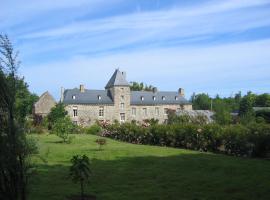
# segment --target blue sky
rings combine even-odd
[[[58,99],[60,95],[60,87],[73,88],[83,84],[89,89],[102,89],[116,68],[127,72],[127,77],[129,81],[143,82],[157,86],[159,90],[169,90],[176,91],[180,87],[184,87],[188,98],[193,92],[198,93],[205,92],[213,96],[217,94],[224,96],[230,96],[239,91],[246,92],[250,90],[256,93],[270,92],[270,0],[203,0],[199,1],[191,0],[83,0],[23,0],[3,0],[1,4],[0,21],[0,32],[8,34],[19,51],[22,64],[20,68],[20,74],[24,76],[32,91],[40,95],[47,90]]]

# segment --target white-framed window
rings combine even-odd
[[[162,96],[162,100],[165,100],[165,96]]]
[[[147,108],[143,108],[143,115],[146,116],[147,116]]]
[[[153,100],[155,101],[156,100],[156,96],[153,96]]]
[[[155,107],[155,115],[159,115],[159,108],[157,107]]]
[[[144,96],[141,96],[141,101],[144,101]]]
[[[76,96],[74,95],[72,95],[72,99],[76,99]]]
[[[136,108],[132,108],[132,115],[135,116],[136,116]]]
[[[98,95],[98,100],[101,100],[101,95]]]
[[[121,103],[120,106],[121,109],[123,110],[125,106],[125,104],[123,103]]]
[[[164,115],[168,115],[168,108],[164,108]]]
[[[175,100],[178,100],[178,96],[175,96]]]
[[[73,107],[73,117],[77,117],[78,115],[78,108],[77,107]]]
[[[121,101],[124,101],[124,95],[121,95]]]
[[[99,108],[99,117],[103,117],[104,115],[104,108],[105,107],[101,106]]]
[[[120,113],[120,122],[124,122],[125,120],[125,113]]]

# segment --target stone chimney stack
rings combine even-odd
[[[62,103],[64,99],[64,89],[65,88],[61,87],[61,93],[60,102]]]
[[[158,91],[157,87],[153,87],[153,93],[156,93]]]
[[[80,87],[80,92],[83,93],[85,92],[85,89],[83,84],[81,84]]]
[[[184,89],[183,88],[179,88],[178,92],[179,96],[184,96],[185,94],[184,93]]]

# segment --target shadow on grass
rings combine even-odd
[[[232,157],[209,154],[193,153],[195,154],[185,154],[177,156],[161,157],[125,157],[114,160],[92,160],[91,165],[93,176],[86,190],[87,194],[97,195],[97,199],[111,199],[115,200],[130,199],[142,200],[157,199],[173,199],[177,200],[182,199],[191,199],[195,200],[208,199],[266,199],[270,199],[270,192],[269,188],[270,182],[270,162],[257,160],[241,159]],[[70,195],[80,194],[79,185],[74,184],[68,177],[69,165],[38,165],[38,174],[31,178],[31,192],[30,200],[36,200],[49,199],[56,200],[63,199]]]

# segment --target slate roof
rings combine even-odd
[[[107,89],[108,89],[114,86],[129,86],[129,83],[126,81],[125,74],[118,69],[117,68],[105,88],[107,90],[88,90],[86,88],[84,92],[82,92],[77,88],[65,90],[64,95],[63,103],[68,104],[113,104],[113,100],[109,93]],[[178,92],[166,92],[138,91],[131,91],[131,100],[130,105],[152,105],[183,104],[189,104],[191,103],[184,98],[185,97],[179,96]],[[75,99],[72,97],[75,96]],[[98,98],[100,95],[100,99]],[[142,99],[143,96],[143,101]],[[155,96],[155,101],[154,99]]]
[[[170,92],[162,91],[154,93],[155,92],[147,91],[132,91],[131,94],[131,105],[149,105],[172,104],[190,104],[183,96],[179,96],[178,92]],[[155,101],[154,99],[155,96]],[[143,97],[143,101],[142,99]]]
[[[106,89],[110,88],[114,86],[129,86],[129,84],[126,80],[124,73],[125,72],[120,72],[120,70],[118,69],[116,69],[110,80],[108,82],[105,87]]]
[[[131,100],[130,104],[133,105],[159,105],[164,104],[162,105],[173,104],[191,104],[184,97],[180,96],[179,96],[177,92],[156,92],[156,93],[145,91],[131,91]],[[85,92],[79,92],[81,91],[77,88],[73,88],[75,89],[71,89],[65,90],[63,103],[68,104],[113,104],[113,101],[107,90],[89,90],[85,89]],[[75,96],[75,99],[72,98],[72,96]],[[100,99],[97,97],[100,96]],[[161,98],[165,98],[164,100]],[[143,101],[142,99],[143,96]],[[154,99],[155,96],[155,101]]]
[[[73,88],[75,89],[69,89],[65,90],[64,95],[63,103],[66,104],[113,104],[113,102],[112,98],[108,95],[107,90],[91,90],[85,89],[85,91],[83,92],[79,92],[81,91],[77,88]],[[75,96],[75,99],[72,98],[72,96]],[[100,96],[100,99],[97,97]]]

